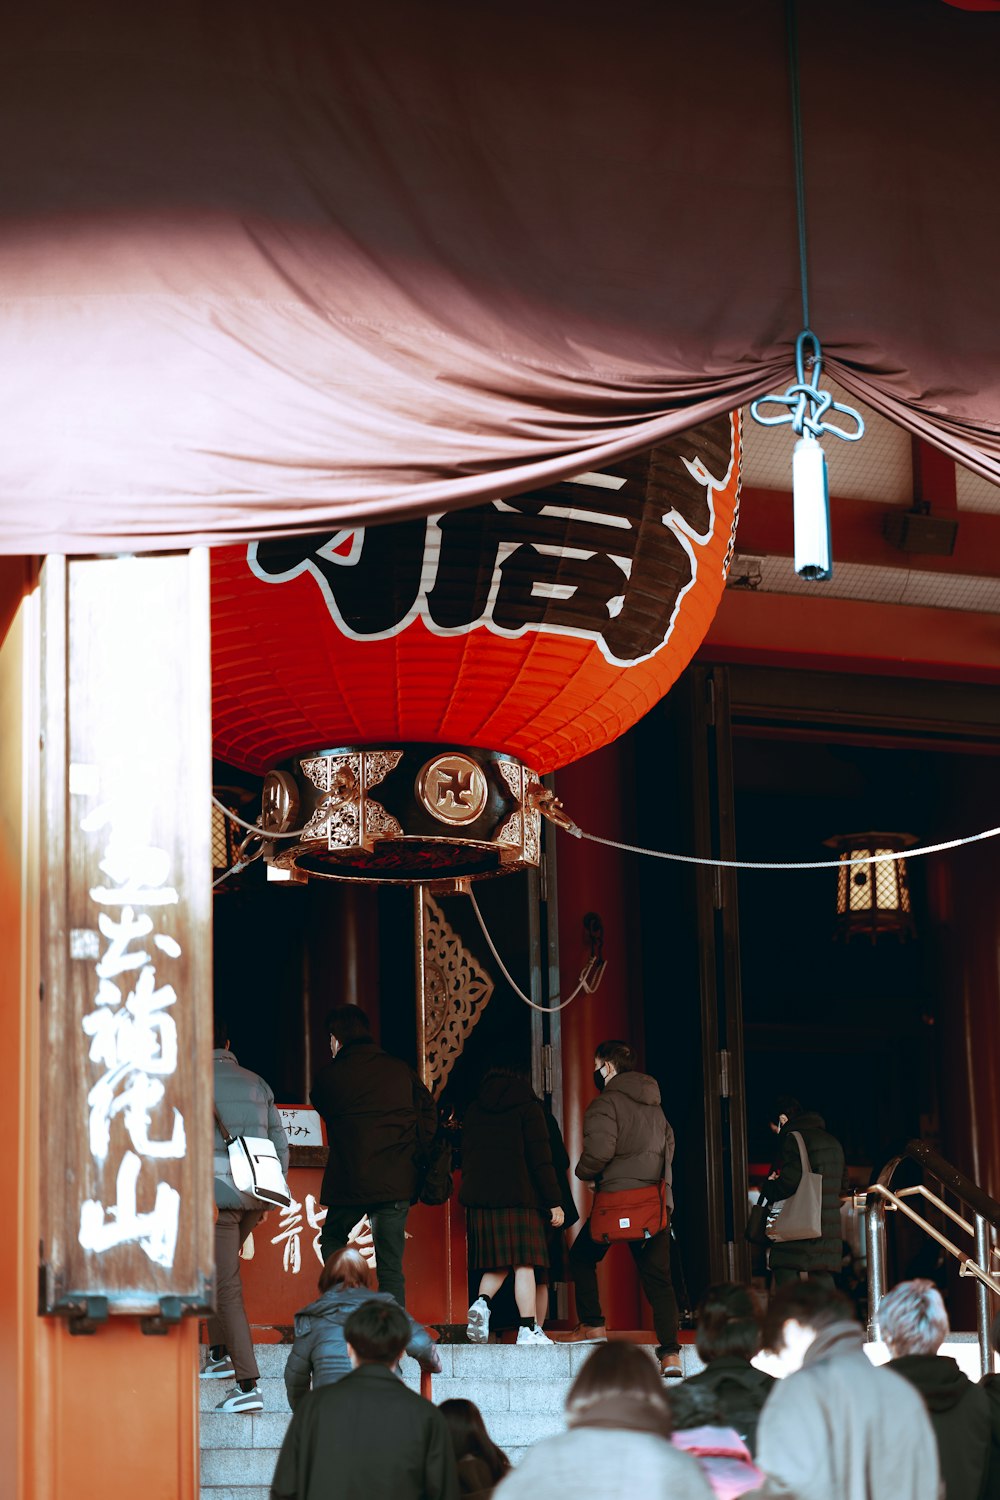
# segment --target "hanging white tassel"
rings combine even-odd
[[[830,578],[832,573],[829,495],[825,452],[817,440],[807,432],[796,442],[793,452],[794,567],[797,575],[811,581],[822,581]]]

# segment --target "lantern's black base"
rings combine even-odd
[[[277,834],[298,825],[298,841],[273,840],[265,857],[272,866],[309,878],[404,883],[483,878],[538,864],[540,853],[540,818],[536,800],[542,786],[537,774],[506,754],[475,748],[414,744],[391,747],[326,749],[306,754],[270,773],[265,780],[263,821],[268,831]]]

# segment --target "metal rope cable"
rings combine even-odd
[[[591,834],[568,820],[557,824],[574,837],[622,851],[689,865],[726,869],[768,871],[831,870],[888,863],[903,859],[912,859],[958,848],[969,844],[1000,836],[1000,827],[985,830],[979,833],[934,844],[876,855],[846,859],[789,862],[728,860],[699,857],[652,849]]]
[[[488,946],[506,981],[515,994],[532,1009],[543,1013],[555,1013],[565,1008],[576,999],[582,990],[588,990],[582,976],[577,986],[567,999],[555,1005],[543,1006],[536,1003],[522,991],[512,977],[497,949],[490,934],[473,891],[470,889],[468,893],[475,914]]]
[[[804,331],[810,329],[808,284],[807,247],[803,138],[801,116],[799,54],[797,31],[796,0],[786,0],[786,32],[788,44],[792,118],[792,127],[801,296]]]
[[[821,342],[810,326],[807,225],[805,198],[804,141],[802,124],[800,62],[797,26],[797,0],[786,0],[785,11],[790,93],[796,217],[802,315],[802,327],[795,341],[796,381],[782,394],[762,396],[750,404],[751,416],[762,426],[790,425],[799,438],[807,434],[817,439],[827,434],[852,442],[860,440],[866,430],[860,413],[848,405],[833,401],[831,393],[819,390],[822,362]],[[856,429],[852,431],[823,420],[829,410],[852,418]],[[761,413],[767,406],[783,406],[788,409],[782,414],[767,417]],[[807,358],[810,366],[808,379],[805,372]]]
[[[294,839],[300,837],[307,831],[306,827],[287,832],[275,832],[264,830],[259,822],[252,824],[243,819],[213,794],[212,799],[213,804],[227,817],[234,823],[269,842],[278,839]],[[352,799],[342,798],[338,802],[328,804],[331,811]]]

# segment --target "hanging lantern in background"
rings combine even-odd
[[[722,595],[735,539],[740,475],[740,415],[735,413],[709,421],[653,449],[542,490],[426,518],[212,551],[213,720],[215,756],[265,779],[265,816],[269,833],[304,828],[298,843],[273,846],[270,859],[316,876],[406,880],[489,874],[537,862],[539,777],[612,741],[665,695],[703,640]]]
[[[224,806],[231,813],[244,818],[248,817],[247,808],[252,802],[252,795],[245,787],[215,784],[212,789],[215,799],[212,808],[211,840],[213,875],[217,879],[232,870],[240,855],[240,848],[248,835],[223,810]],[[226,890],[228,884],[223,884],[219,889]],[[249,817],[253,818],[253,811],[251,806]]]
[[[846,940],[856,936],[867,937],[874,943],[881,934],[891,934],[905,940],[915,933],[905,858],[885,858],[874,864],[850,864],[849,861],[896,854],[914,844],[915,836],[898,833],[866,833],[834,836],[824,841],[826,845],[838,851],[841,863],[838,872],[837,903],[837,933]]]

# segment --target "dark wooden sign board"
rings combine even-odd
[[[213,1293],[212,1084],[211,743],[208,554],[194,553],[96,559],[49,557],[43,567],[41,1081],[40,1312],[65,1314],[86,1331],[110,1312],[146,1316],[150,1332],[211,1303]]]

